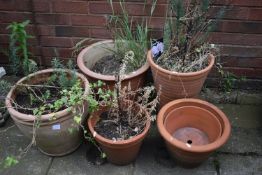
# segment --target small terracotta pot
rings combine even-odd
[[[40,116],[40,127],[36,129],[36,145],[42,153],[52,156],[62,156],[70,153],[77,149],[82,142],[82,131],[79,125],[74,122],[73,115],[68,109],[66,109],[53,113]],[[32,137],[33,127],[36,116],[32,115],[25,114],[18,111],[12,106],[12,101],[16,98],[18,86],[16,85],[10,90],[7,96],[5,103],[8,110],[12,118],[17,126],[23,134],[27,137],[31,139]],[[29,75],[19,80],[16,84],[37,84],[42,83],[47,81],[51,74],[58,70],[52,69],[46,69]],[[89,90],[89,85],[88,81],[82,74],[76,73],[77,77],[82,81],[82,85],[85,90],[84,94],[87,95]],[[84,112],[83,116],[87,116],[87,104],[84,104]],[[69,77],[72,73],[67,70],[61,70],[66,72]],[[72,128],[74,130],[71,134],[68,130],[68,128]],[[55,114],[56,119],[52,119]]]
[[[207,76],[214,64],[215,60],[214,56],[211,53],[209,56],[209,65],[204,69],[196,72],[184,73],[174,72],[164,69],[155,63],[152,57],[152,54],[150,50],[147,55],[147,59],[152,71],[154,82],[154,84],[158,92],[160,92],[160,105],[161,107],[171,101],[176,99],[197,97],[197,96],[201,90]]]
[[[180,100],[175,100],[165,105],[160,111],[157,118],[157,123],[158,129],[160,133],[164,139],[166,143],[167,148],[170,153],[172,157],[184,166],[189,167],[194,167],[200,164],[207,159],[212,152],[224,145],[230,136],[231,128],[229,121],[223,112],[213,105],[207,102],[201,100],[195,99],[178,99]]]
[[[143,140],[146,136],[150,127],[150,120],[148,112],[142,109],[141,109],[147,118],[147,122],[143,132],[140,134],[131,138],[131,139],[120,141],[114,141],[106,138],[100,135],[95,132],[94,128],[96,124],[99,120],[102,113],[108,110],[109,109],[103,108],[96,112],[91,115],[88,120],[88,126],[90,131],[105,153],[109,162],[110,162],[117,165],[125,165],[130,163],[134,161],[136,158],[138,154]],[[134,111],[136,111],[140,110],[141,106],[135,103],[134,106]],[[127,105],[126,101],[123,105]],[[130,104],[130,100],[128,103]]]
[[[107,55],[111,55],[113,53],[108,49],[114,49],[114,44],[112,40],[104,40],[106,41],[101,41],[93,44],[89,46],[81,51],[77,58],[77,64],[82,73],[87,77],[90,82],[95,82],[99,80],[105,82],[108,87],[112,90],[114,89],[115,81],[115,76],[109,75],[103,75],[92,71],[91,69],[95,64],[98,61],[102,58]],[[142,67],[135,71],[130,73],[124,77],[122,83],[122,87],[127,86],[130,84],[132,90],[136,90],[139,88],[143,87],[144,84],[146,79],[146,72],[148,71],[149,67],[148,63],[146,62]]]

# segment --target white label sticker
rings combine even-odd
[[[60,130],[60,124],[56,124],[52,126],[52,130]]]

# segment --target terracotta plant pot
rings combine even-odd
[[[201,100],[195,99],[178,99],[180,100],[175,100],[165,105],[160,111],[157,118],[157,123],[158,129],[160,133],[164,139],[166,143],[167,148],[173,158],[183,165],[187,167],[192,167],[196,166],[200,164],[207,159],[212,152],[224,145],[230,136],[231,128],[229,121],[223,112],[213,105],[207,102]]]
[[[104,108],[96,112],[91,115],[88,120],[88,126],[90,131],[105,153],[109,162],[110,162],[117,165],[125,165],[130,163],[134,161],[136,158],[140,149],[143,140],[146,136],[150,127],[150,120],[149,115],[147,111],[143,110],[143,112],[147,118],[147,122],[143,132],[140,134],[131,138],[131,139],[120,141],[114,141],[106,138],[100,135],[95,132],[94,128],[96,124],[99,120],[100,119],[100,115],[108,109]],[[141,109],[140,105],[136,104],[135,103],[134,111],[137,111]]]
[[[104,41],[101,41],[93,44],[89,46],[81,51],[77,58],[77,64],[79,68],[82,72],[87,77],[90,82],[95,82],[99,80],[101,80],[105,82],[108,87],[112,90],[114,88],[115,82],[115,76],[109,75],[103,75],[92,71],[91,69],[95,64],[98,61],[102,58],[107,55],[112,55],[112,52],[108,49],[114,49],[114,44],[112,40],[108,40]],[[125,76],[122,82],[122,87],[127,86],[130,82],[131,88],[132,90],[136,90],[144,85],[146,77],[146,72],[148,71],[149,67],[148,63],[146,62],[142,67],[135,71]]]
[[[169,102],[176,99],[197,97],[197,96],[201,90],[204,82],[205,82],[207,76],[214,64],[215,60],[214,56],[211,53],[209,56],[209,64],[205,69],[195,72],[185,73],[173,72],[162,68],[154,62],[151,51],[149,51],[147,55],[147,59],[152,71],[154,82],[154,84],[158,92],[160,92],[160,105],[161,107],[168,103]]]
[[[78,148],[82,141],[82,131],[79,126],[79,125],[74,122],[73,118],[73,114],[68,109],[64,109],[64,110],[53,113],[40,116],[40,127],[36,129],[36,145],[42,153],[52,156],[62,156],[68,154],[72,152]],[[12,101],[16,98],[18,86],[15,85],[8,94],[5,102],[9,112],[16,125],[25,136],[32,139],[33,127],[36,116],[30,115],[23,113],[17,111],[12,105]],[[51,69],[47,69],[29,75],[20,80],[15,84],[36,84],[46,82],[51,75],[53,73],[58,70]],[[77,77],[81,80],[83,87],[85,90],[84,94],[87,95],[88,94],[89,86],[88,80],[82,75],[76,72]],[[85,105],[84,114],[82,115],[87,116],[87,105]],[[71,134],[68,130],[68,128],[72,128],[74,130]],[[71,72],[63,70],[70,76]],[[52,118],[55,114],[56,119]]]

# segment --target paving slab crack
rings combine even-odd
[[[47,167],[47,169],[45,175],[48,175],[49,173],[49,171],[53,162],[54,158],[55,157],[51,157],[51,158]]]
[[[131,169],[130,174],[133,175],[135,174],[135,169],[136,165],[135,164],[137,163],[133,162],[131,165]]]
[[[228,152],[218,151],[217,154],[231,155],[242,156],[247,156],[258,157],[262,157],[262,154],[259,154],[255,152],[250,152],[240,153],[236,153]]]

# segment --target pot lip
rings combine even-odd
[[[158,129],[160,133],[165,140],[167,142],[170,144],[175,146],[180,149],[184,151],[201,153],[202,152],[210,152],[215,150],[225,144],[228,139],[230,135],[231,129],[230,123],[228,119],[224,113],[214,105],[202,100],[190,98],[186,99],[180,99],[172,101],[165,105],[160,111],[157,117],[157,123]],[[221,137],[215,141],[209,144],[201,146],[197,146],[193,145],[191,147],[187,147],[186,144],[176,139],[165,129],[164,124],[164,115],[166,111],[167,110],[175,104],[183,103],[185,102],[192,102],[197,104],[201,104],[208,107],[213,109],[221,118],[224,124],[224,126]]]
[[[113,40],[103,40],[105,41],[100,41],[90,45],[82,50],[77,57],[77,64],[80,70],[85,74],[95,79],[99,79],[103,81],[115,81],[115,76],[111,75],[105,75],[94,72],[85,66],[84,61],[84,54],[94,47],[96,47],[104,44],[113,43]],[[132,78],[144,73],[145,72],[149,69],[149,65],[146,59],[146,63],[141,67],[135,71],[132,72],[126,75],[124,75],[124,80],[132,79]]]
[[[197,109],[207,112],[205,113],[209,113],[216,122],[218,122],[220,131],[218,137],[215,139],[219,139],[221,136],[223,132],[221,131],[223,130],[221,124],[219,120],[213,113],[208,110],[197,106],[191,105],[183,105],[185,106],[181,106],[177,108],[174,108],[174,109],[170,111],[171,112],[167,114],[165,120],[164,119],[163,123],[165,127],[166,120],[169,116],[170,118],[170,113],[176,110],[182,109],[188,107]],[[211,143],[207,144],[208,145]]]
[[[97,116],[92,116],[92,113],[89,117],[87,122],[88,126],[89,129],[93,137],[103,143],[108,145],[115,146],[122,146],[131,144],[131,143],[139,141],[139,140],[145,136],[149,129],[151,124],[151,119],[150,121],[149,115],[147,111],[145,111],[146,113],[147,120],[146,125],[143,131],[143,132],[138,135],[135,136],[130,139],[118,141],[114,141],[110,139],[108,139],[100,135],[95,131],[93,126],[92,125],[92,117],[99,117]],[[139,107],[140,105],[136,103]],[[104,108],[103,110],[105,110]]]
[[[213,54],[210,53],[209,56],[210,62],[208,66],[201,70],[200,71],[192,72],[183,73],[179,72],[173,72],[169,70],[165,69],[158,65],[153,61],[152,54],[151,50],[149,50],[147,54],[147,60],[151,67],[152,67],[165,74],[173,75],[174,76],[187,77],[200,75],[209,71],[213,66],[215,62],[215,58]]]
[[[24,81],[29,78],[43,74],[50,73],[57,71],[63,71],[69,73],[71,73],[71,71],[67,69],[57,69],[49,68],[51,69],[46,69],[38,71],[22,78],[12,87],[7,96],[5,102],[5,104],[11,116],[15,117],[19,120],[21,120],[27,122],[34,122],[35,118],[37,118],[33,115],[27,114],[22,113],[18,111],[13,107],[10,99],[12,99],[12,96],[14,92],[17,87],[17,83],[18,84]],[[57,119],[62,117],[71,113],[69,110],[69,108],[66,108],[66,109],[53,113],[42,115],[40,116],[41,121],[47,121],[55,115]],[[89,92],[89,83],[85,76],[79,73],[75,72],[77,76],[78,77],[83,81],[85,89],[84,94],[85,95],[87,95]]]

